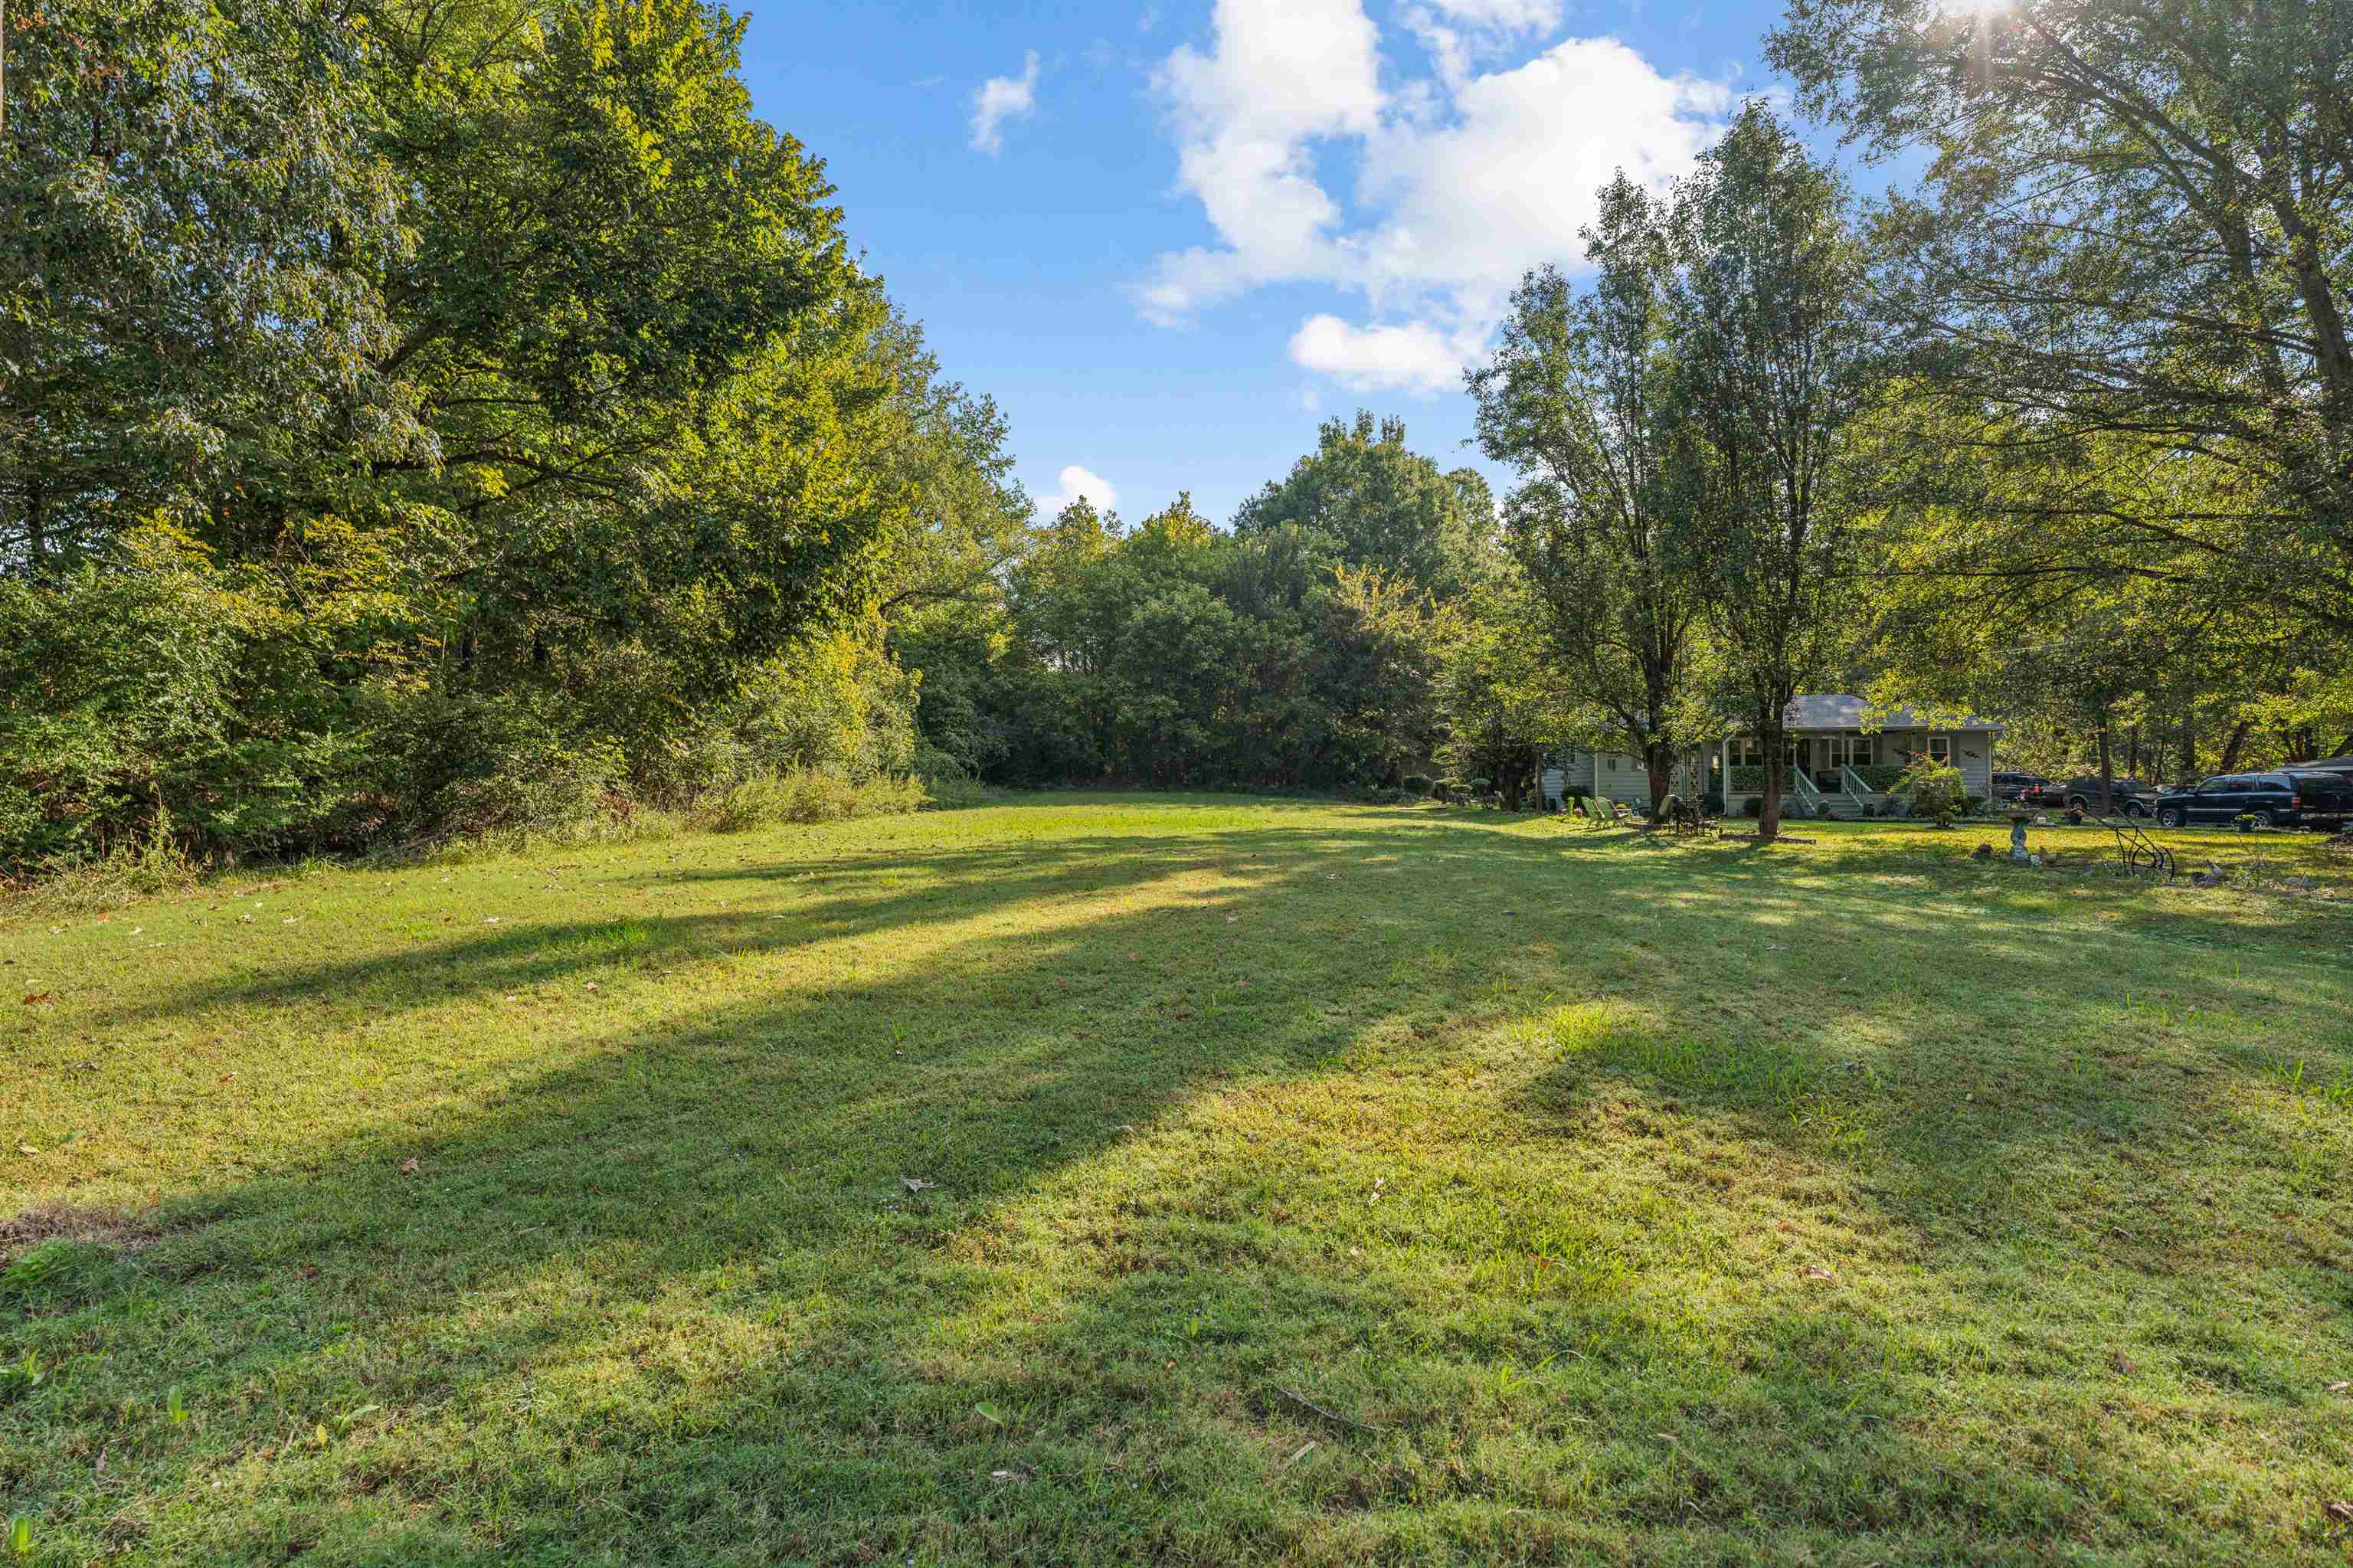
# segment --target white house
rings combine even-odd
[[[1918,756],[1949,762],[1961,773],[1967,794],[1990,798],[1995,744],[2006,726],[1974,715],[1953,724],[1935,724],[1905,708],[1871,715],[1870,704],[1852,694],[1799,695],[1786,711],[1791,750],[1783,790],[1785,809],[1860,817],[1865,805],[1883,806],[1896,778]],[[1738,814],[1748,799],[1761,793],[1765,758],[1755,736],[1736,735],[1677,760],[1670,788],[1679,795],[1722,793],[1727,811]],[[1547,801],[1577,795],[1620,800],[1641,810],[1651,805],[1648,774],[1639,758],[1609,752],[1566,750],[1547,758],[1542,787]]]

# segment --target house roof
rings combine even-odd
[[[2003,731],[2007,726],[1996,721],[1972,715],[1958,723],[1934,723],[1907,708],[1896,708],[1873,715],[1871,704],[1855,694],[1806,694],[1796,697],[1785,711],[1785,723],[1795,729],[1935,729],[1949,731]]]

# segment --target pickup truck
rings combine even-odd
[[[2266,826],[2340,828],[2353,817],[2353,777],[2326,772],[2286,770],[2211,778],[2195,786],[2161,791],[2153,803],[2158,824],[2166,828],[2230,825],[2243,814]]]
[[[2077,808],[2088,812],[2097,812],[2101,797],[2100,779],[2095,775],[2078,777],[2063,783],[2050,781],[2024,789],[2018,799],[2022,805],[2052,809]],[[2112,802],[2115,811],[2125,816],[2148,816],[2151,812],[2152,787],[2132,777],[2117,777],[2111,780]]]

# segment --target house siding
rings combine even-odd
[[[1997,732],[1982,729],[1950,730],[1903,729],[1878,732],[1875,754],[1881,762],[1898,763],[1904,753],[1926,753],[1932,736],[1944,735],[1951,739],[1951,760],[1963,777],[1965,793],[1982,798],[1990,798]],[[1737,811],[1749,794],[1730,794],[1726,808]],[[1821,738],[1829,732],[1801,731],[1797,736],[1810,741]]]

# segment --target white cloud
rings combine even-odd
[[[1292,361],[1304,369],[1329,376],[1354,391],[1405,390],[1430,394],[1459,386],[1463,366],[1479,353],[1481,334],[1450,334],[1424,322],[1359,327],[1329,313],[1308,317],[1289,342]]]
[[[1467,26],[1517,32],[1548,32],[1560,25],[1562,15],[1561,0],[1429,0],[1430,6],[1451,19]]]
[[[1040,62],[1036,50],[1026,53],[1024,71],[1019,78],[997,77],[989,79],[975,92],[971,140],[972,148],[994,157],[1001,152],[1003,125],[1007,121],[1027,116],[1034,111]]]
[[[1311,140],[1337,135],[1366,136],[1377,129],[1382,104],[1377,31],[1356,0],[1219,0],[1215,12],[1216,48],[1208,56],[1183,45],[1167,58],[1155,80],[1171,107],[1179,150],[1179,183],[1198,199],[1228,248],[1222,251],[1197,249],[1161,259],[1143,297],[1146,313],[1164,320],[1267,281],[1327,271],[1334,264],[1327,230],[1338,221],[1339,209],[1317,184],[1309,154]]]
[[[1262,285],[1319,282],[1363,296],[1367,320],[1355,326],[1328,313],[1308,319],[1290,342],[1294,362],[1357,387],[1430,391],[1454,385],[1462,364],[1479,355],[1521,275],[1542,261],[1582,266],[1580,230],[1595,217],[1595,192],[1620,167],[1655,189],[1686,170],[1719,133],[1734,102],[1727,86],[1659,70],[1626,43],[1606,36],[1542,43],[1561,25],[1561,0],[1415,0],[1398,15],[1421,40],[1436,75],[1384,78],[1380,35],[1357,0],[1218,0],[1210,49],[1176,48],[1156,79],[1169,111],[1181,188],[1199,201],[1218,242],[1159,257],[1137,291],[1144,314],[1166,323]],[[1352,168],[1353,185],[1326,185],[1334,167]]]
[[[1057,493],[1037,500],[1037,513],[1043,518],[1051,519],[1074,502],[1083,498],[1100,512],[1109,511],[1116,505],[1117,492],[1110,482],[1086,468],[1073,464],[1063,468],[1059,474]]]

